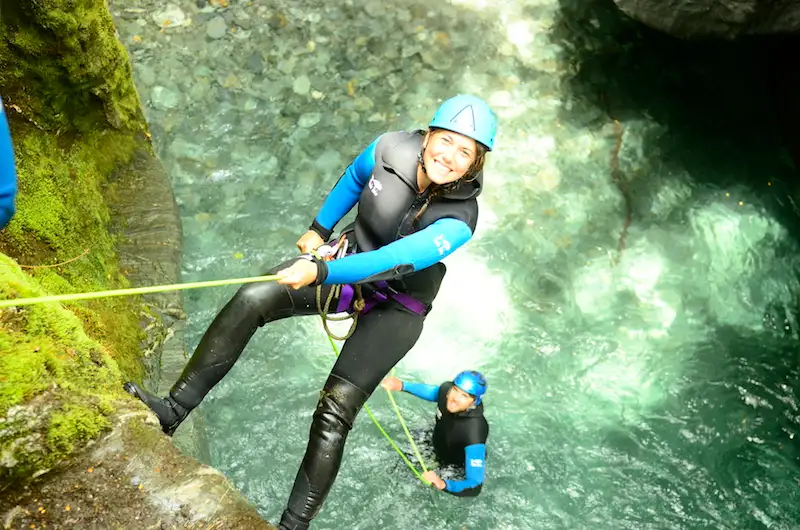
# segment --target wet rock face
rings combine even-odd
[[[0,522],[3,528],[81,528],[160,529],[275,530],[273,526],[263,521],[255,509],[227,480],[222,474],[182,454],[160,431],[156,418],[140,404],[127,401],[114,403],[117,412],[110,422],[111,429],[70,461],[46,472],[40,479],[14,490],[5,490],[0,483]]]
[[[800,0],[614,0],[617,6],[624,12],[633,18],[653,28],[680,38],[711,38],[732,39],[746,35],[759,35],[800,33]]]

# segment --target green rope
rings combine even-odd
[[[366,403],[363,407],[381,433],[384,435],[391,445],[409,467],[416,477],[426,485],[431,485],[431,483],[424,479],[419,472],[380,424]],[[398,407],[391,394],[388,390],[386,391],[399,418],[405,432],[424,471],[427,472],[427,469],[418,450],[413,438],[407,428]],[[339,352],[331,336],[327,335],[330,343],[337,357]]]
[[[405,433],[411,444],[413,450],[423,470],[423,472],[427,472],[428,470],[424,462],[416,444],[415,443],[412,436],[409,431],[391,392],[387,390],[387,394],[391,402],[400,422],[403,429]],[[392,375],[394,374],[394,370],[392,370]]]
[[[0,300],[0,308],[35,304],[38,303],[68,301],[111,297],[153,293],[177,290],[182,290],[238,284],[272,281],[278,279],[276,275],[243,278],[174,284],[135,288],[82,293],[78,293],[27,298]]]

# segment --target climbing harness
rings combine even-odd
[[[327,334],[337,340],[343,341],[349,338],[354,331],[360,314],[366,314],[377,305],[390,299],[394,300],[410,311],[424,317],[429,312],[429,307],[415,298],[407,294],[399,292],[393,288],[385,281],[371,281],[372,291],[365,299],[361,284],[351,284],[337,285],[331,289],[324,303],[322,301],[321,284],[316,287],[316,306]],[[347,256],[350,249],[346,233],[345,232],[335,244],[325,244],[309,254],[320,260],[329,261]],[[341,337],[335,336],[328,326],[328,321],[341,321],[352,319],[350,327],[345,336]],[[348,313],[347,315],[337,316],[330,316],[331,303],[335,297],[338,301],[335,313]]]
[[[323,286],[319,285],[316,288],[316,302],[317,310],[322,320],[323,327],[326,333],[330,338],[342,341],[347,340],[355,330],[359,315],[365,306],[360,285],[356,285],[356,299],[352,305],[353,310],[351,314],[339,316],[331,316],[329,312],[331,303],[334,298],[341,300],[340,296],[343,287],[351,288],[349,286],[335,285],[330,291],[323,306],[321,302],[322,296],[321,290]],[[349,241],[345,232],[334,246],[324,245],[310,252],[318,259],[328,261],[346,256],[349,248]],[[352,322],[347,333],[342,337],[335,336],[328,326],[328,321],[342,321],[352,318]],[[344,312],[340,302],[337,307],[338,313]],[[352,301],[352,289],[349,295]]]

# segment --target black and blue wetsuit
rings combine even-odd
[[[484,407],[483,403],[469,410],[455,414],[447,411],[447,394],[454,385],[451,381],[438,386],[404,381],[402,390],[425,400],[437,403],[436,423],[433,433],[433,445],[436,456],[440,463],[448,465],[465,465],[465,480],[457,481],[445,480],[446,487],[443,491],[457,496],[472,497],[477,496],[481,491],[485,476],[486,444],[489,432],[489,427],[483,413]]]
[[[381,289],[375,286],[384,283],[395,293],[415,299],[424,310],[414,310],[391,296],[374,306],[367,314],[361,314],[353,334],[347,339],[324,386],[313,417],[307,450],[280,524],[282,530],[304,530],[319,511],[338,473],[346,437],[364,403],[381,381],[416,343],[445,273],[441,260],[467,242],[472,236],[478,217],[477,197],[481,191],[482,173],[465,178],[450,192],[431,197],[431,187],[420,193],[417,183],[417,165],[424,135],[418,131],[385,133],[368,146],[345,171],[324,202],[310,227],[327,240],[342,217],[358,204],[355,222],[343,230],[354,251],[350,255],[330,262],[318,262],[319,272],[316,283],[321,285],[321,296],[326,299],[335,284],[361,284],[365,293]],[[256,330],[265,323],[292,316],[317,314],[316,287],[310,286],[297,290],[275,283],[254,283],[241,288],[214,319],[167,398],[156,398],[130,382],[125,387],[159,414],[164,431],[171,434],[188,414],[232,367]],[[271,275],[295,262],[295,258],[265,272]],[[334,295],[330,311],[341,311],[340,300]]]
[[[8,224],[15,212],[15,198],[17,190],[17,179],[16,175],[14,154],[10,134],[2,101],[0,99],[0,230]]]

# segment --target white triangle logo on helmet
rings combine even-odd
[[[451,122],[457,125],[462,130],[469,130],[474,131],[476,130],[474,113],[472,105],[468,105],[452,118]]]

